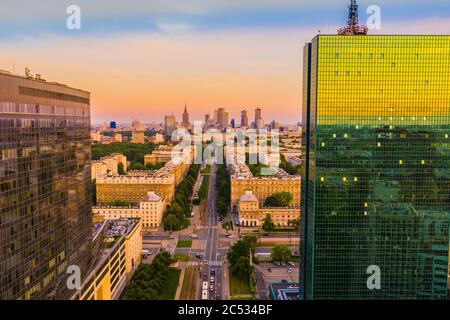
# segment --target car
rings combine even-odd
[[[196,234],[190,234],[189,237],[193,239],[197,239],[198,237],[198,235]]]
[[[199,254],[197,254],[194,256],[198,259],[203,259],[203,255]]]
[[[208,260],[204,260],[204,265],[208,265]]]
[[[282,266],[285,266],[286,264],[283,260],[281,263]]]
[[[214,283],[215,280],[213,276],[211,276],[210,281],[212,283]]]
[[[292,268],[288,268],[287,271],[288,273],[292,273],[293,271],[293,269]]]
[[[232,237],[232,234],[225,234],[225,237],[230,238]]]
[[[213,292],[214,290],[214,286],[212,285],[210,285],[210,291]]]
[[[274,261],[273,264],[277,266],[281,266],[281,263],[278,261]]]
[[[211,275],[215,275],[216,270],[215,269],[211,269],[210,271]]]
[[[207,275],[205,272],[203,275],[203,280],[207,280]]]
[[[291,261],[287,263],[289,264],[287,265],[294,266],[295,266],[295,263]]]

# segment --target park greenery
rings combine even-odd
[[[267,214],[265,218],[264,219],[262,227],[263,230],[268,232],[273,231],[276,227],[275,223],[274,223],[270,214]]]
[[[302,172],[300,172],[301,168],[301,165],[297,165],[295,166],[290,163],[286,161],[285,156],[282,154],[280,154],[280,168],[287,172],[288,174],[293,175],[298,175]]]
[[[228,254],[227,257],[230,264],[230,270],[233,275],[239,278],[244,281],[250,281],[250,277],[253,271],[253,268],[250,264],[250,256],[252,253],[252,249],[255,248],[257,241],[257,237],[254,235],[246,235],[243,239],[239,240],[233,245]]]
[[[174,299],[174,292],[173,288],[175,283],[175,291],[178,284],[179,270],[172,269],[169,267],[174,261],[170,254],[166,252],[164,252],[157,255],[151,264],[141,264],[133,276],[129,285],[125,289],[123,293],[122,298],[126,300],[147,300]]]
[[[131,165],[128,169],[133,170],[144,170],[144,156],[151,153],[155,149],[157,145],[153,143],[140,144],[136,144],[128,142],[122,142],[118,143],[114,143],[102,145],[103,144],[93,145],[92,148],[92,160],[98,160],[102,157],[107,156],[111,154],[118,153],[122,154],[126,156]]]
[[[108,203],[109,206],[120,207],[126,207],[130,205],[129,203],[123,200],[115,199],[117,200],[114,200]]]
[[[224,217],[227,215],[230,204],[230,198],[231,186],[230,177],[227,171],[226,165],[222,164],[217,166],[216,177],[215,187],[217,191],[216,208],[220,216]]]
[[[188,171],[187,175],[179,185],[176,191],[175,196],[171,203],[170,203],[163,219],[163,222],[165,230],[174,231],[178,231],[187,228],[189,223],[188,219],[191,215],[192,207],[191,203],[191,199],[193,188],[199,172],[201,166],[193,164]]]
[[[203,200],[207,198],[209,186],[210,176],[211,169],[211,165],[207,165],[204,170],[203,174],[203,178],[202,183],[199,190],[198,194],[198,198],[201,200]]]
[[[294,229],[294,230],[299,231],[300,229],[300,219],[298,218],[296,219],[290,220],[288,221],[288,225]]]
[[[288,246],[284,245],[277,245],[272,248],[272,252],[271,257],[272,261],[287,262],[291,261],[292,259],[292,252],[290,248]]]
[[[278,193],[275,193],[268,197],[266,199],[264,203],[264,207],[288,207],[290,206],[293,199],[293,197],[291,193],[287,192],[282,192]]]
[[[118,165],[118,173],[119,175],[123,175],[125,174],[125,170],[124,166],[122,162],[121,161]]]

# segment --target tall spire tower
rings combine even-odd
[[[360,25],[359,26],[359,22],[358,9],[359,7],[356,1],[357,0],[351,0],[349,7],[349,13],[348,17],[347,26],[344,27],[338,30],[338,34],[341,35],[365,35],[368,33],[368,29],[366,26]]]
[[[189,119],[189,114],[187,110],[187,106],[185,102],[184,114],[183,112],[182,121],[182,125],[184,128],[188,128],[190,126]]]

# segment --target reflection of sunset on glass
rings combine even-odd
[[[146,300],[138,312],[186,319],[251,318],[290,319],[307,308],[336,310],[337,302],[330,308],[319,308],[302,300],[450,300],[449,236],[450,224],[450,0],[251,0],[0,0],[0,300],[123,300],[101,308],[103,317],[116,307],[132,312],[139,309],[122,305],[129,301]],[[60,314],[46,309],[46,314]]]

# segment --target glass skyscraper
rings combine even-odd
[[[304,47],[303,94],[303,144],[301,256],[301,281],[304,299],[447,299],[450,195],[450,36],[355,36],[319,35]],[[380,271],[380,287],[374,289],[367,285],[372,274],[370,266]]]
[[[83,276],[86,272],[90,259],[89,249],[92,231],[91,216],[90,145],[90,93],[36,78],[15,76],[7,72],[0,72],[0,299],[67,299],[74,293],[67,290],[67,266],[74,265],[80,267]]]

